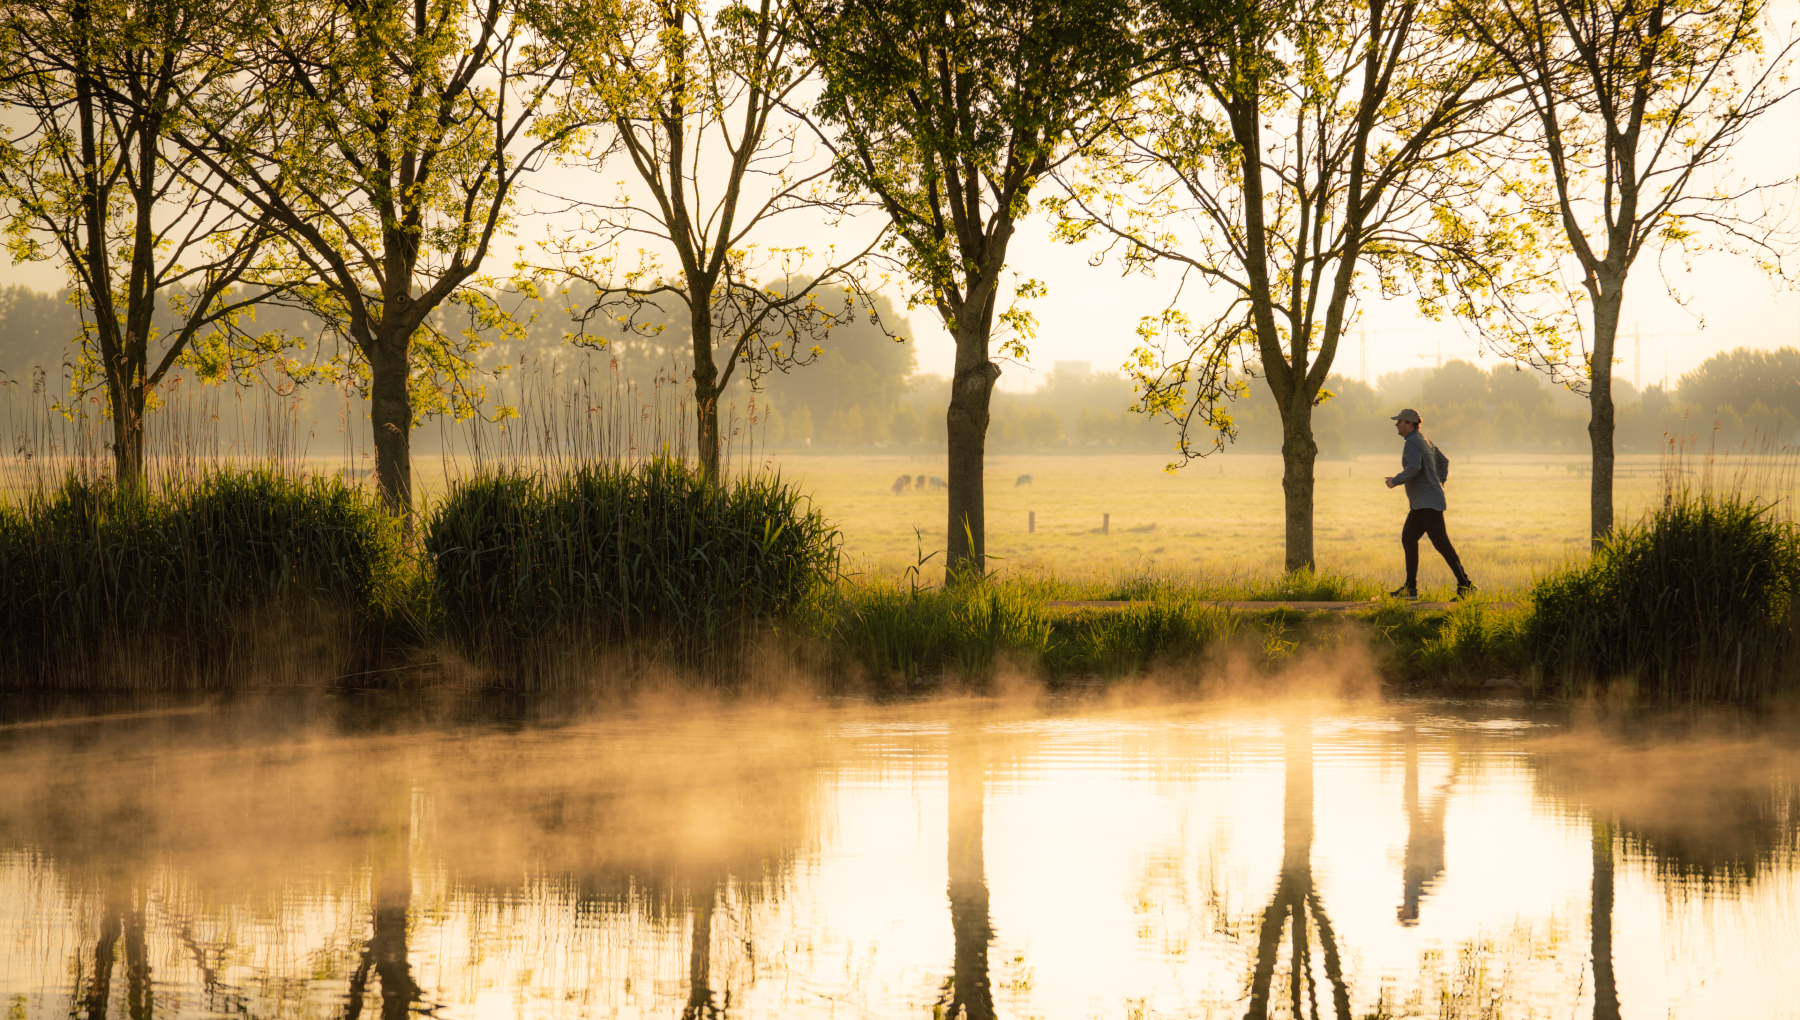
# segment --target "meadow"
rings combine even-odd
[[[988,461],[987,530],[991,569],[1003,577],[1049,577],[1082,582],[1145,576],[1206,585],[1277,578],[1284,567],[1281,466],[1278,456],[1232,455],[1212,457],[1167,474],[1165,457],[1143,454],[998,455]],[[1453,455],[1448,530],[1473,578],[1490,594],[1521,591],[1538,576],[1587,559],[1589,475],[1585,457]],[[945,491],[928,485],[930,476],[943,473],[941,458],[925,455],[780,455],[762,460],[807,493],[843,533],[846,571],[896,577],[945,544]],[[1398,533],[1407,509],[1404,494],[1381,483],[1399,467],[1396,456],[1318,462],[1315,553],[1319,570],[1393,585],[1404,579]],[[1621,457],[1615,499],[1624,522],[1659,504],[1664,490],[1664,460],[1655,456]],[[1426,545],[1421,556],[1421,589],[1443,594],[1455,586],[1445,565]],[[929,480],[893,493],[894,482],[902,473]],[[922,575],[935,580],[940,556],[928,560]]]

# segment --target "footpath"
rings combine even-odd
[[[1200,604],[1226,609],[1244,611],[1266,611],[1283,608],[1299,611],[1316,611],[1339,612],[1374,609],[1382,605],[1382,600],[1363,601],[1205,601]],[[1116,611],[1153,604],[1144,601],[1061,600],[1042,603],[1046,608],[1075,610]],[[1413,601],[1404,603],[1404,608],[1417,611],[1448,610],[1464,604],[1453,602],[1435,602]],[[1507,610],[1518,608],[1517,602],[1481,602],[1474,604],[1485,608]]]

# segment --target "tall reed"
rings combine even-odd
[[[612,644],[653,645],[691,662],[734,647],[757,625],[782,618],[837,575],[840,535],[795,487],[770,473],[714,484],[678,460],[657,458],[630,465],[612,461],[578,464],[552,476],[503,467],[453,482],[447,497],[428,514],[423,541],[437,611],[447,637],[472,656],[491,661]]]
[[[165,479],[158,485],[116,486],[108,480],[69,474],[58,486],[33,490],[0,514],[0,667],[16,683],[38,686],[186,687],[274,678],[296,657],[276,654],[277,648],[306,643],[313,663],[344,671],[369,665],[371,651],[359,640],[396,600],[402,557],[398,528],[382,516],[369,494],[333,478],[304,479],[270,468],[211,470],[194,477]]]
[[[1656,697],[1705,701],[1754,701],[1793,688],[1796,594],[1800,589],[1800,538],[1792,521],[1778,517],[1775,504],[1733,493],[1724,494],[1674,490],[1662,507],[1638,524],[1618,529],[1585,567],[1552,575],[1536,584],[1523,638],[1549,682],[1570,690],[1622,678]]]

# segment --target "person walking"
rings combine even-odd
[[[1442,482],[1448,473],[1448,460],[1421,432],[1422,420],[1416,410],[1409,408],[1392,417],[1397,433],[1404,441],[1401,472],[1384,480],[1389,489],[1404,484],[1409,504],[1409,512],[1402,529],[1401,540],[1405,556],[1406,582],[1389,595],[1416,600],[1420,536],[1427,536],[1446,561],[1457,581],[1457,601],[1476,591],[1447,535],[1444,518],[1447,506]]]

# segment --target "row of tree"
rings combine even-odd
[[[810,364],[833,332],[863,321],[897,340],[905,335],[870,296],[872,265],[903,280],[909,306],[935,310],[956,345],[945,410],[951,568],[983,564],[983,464],[999,356],[1023,357],[1036,325],[1023,303],[1046,289],[1008,269],[1009,248],[1028,216],[1046,210],[1058,236],[1129,272],[1171,271],[1213,300],[1144,317],[1132,372],[1140,410],[1176,425],[1184,457],[1223,445],[1239,427],[1230,397],[1263,386],[1280,417],[1289,567],[1312,563],[1314,429],[1340,341],[1367,296],[1413,295],[1429,313],[1462,317],[1504,354],[1550,372],[1588,397],[1595,537],[1610,529],[1615,410],[1610,369],[1626,277],[1646,248],[1697,249],[1697,226],[1713,225],[1778,269],[1775,227],[1733,205],[1758,189],[1717,184],[1729,146],[1788,90],[1790,41],[1770,41],[1766,0],[1205,0],[729,0],[708,10],[686,0],[177,0],[19,0],[0,15],[0,100],[23,126],[0,150],[0,188],[13,258],[57,260],[67,271],[83,326],[72,386],[105,393],[119,475],[141,473],[144,415],[156,386],[184,359],[212,375],[337,381],[367,396],[380,489],[392,513],[411,514],[411,432],[429,414],[473,415],[485,406],[480,351],[488,334],[525,339],[503,296],[548,291],[575,317],[577,341],[652,340],[683,323],[702,467],[718,472],[720,407],[732,386]],[[556,213],[536,251],[496,270],[495,245],[526,226],[518,200],[528,188]],[[311,335],[274,327],[251,306],[285,308],[317,326]],[[802,230],[854,240],[824,249],[782,243]],[[529,183],[555,165],[569,192]]]

